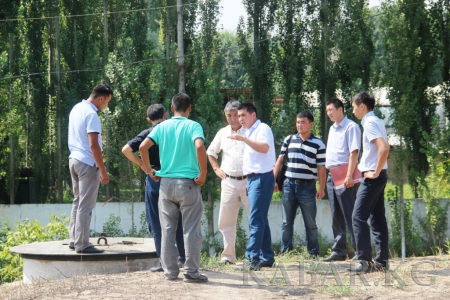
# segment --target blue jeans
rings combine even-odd
[[[293,249],[293,227],[298,207],[300,206],[306,232],[307,250],[312,255],[319,255],[318,229],[315,219],[317,213],[316,200],[316,185],[315,181],[309,182],[305,182],[300,185],[296,184],[288,179],[286,179],[283,184],[282,207],[282,253]]]
[[[249,178],[247,180],[248,199],[250,208],[249,217],[249,227],[250,235],[248,241],[245,255],[248,260],[255,266],[260,263],[272,265],[275,262],[274,257],[274,253],[272,249],[271,236],[268,218],[268,212],[272,198],[275,180],[272,172]]]
[[[161,257],[161,239],[162,241],[161,227],[159,215],[158,203],[160,186],[160,182],[156,182],[151,179],[149,175],[147,175],[146,180],[145,199],[145,203],[146,217],[149,233],[150,231],[152,235],[155,243],[156,252],[159,258]],[[185,264],[185,252],[183,236],[182,219],[181,212],[180,212],[178,225],[176,233],[176,243],[178,250],[179,254],[178,259],[181,263]]]

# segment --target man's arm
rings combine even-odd
[[[377,138],[373,141],[378,149],[378,156],[377,165],[375,171],[364,172],[364,176],[365,178],[374,179],[378,177],[384,166],[387,160],[389,149],[388,145],[384,139],[380,137],[381,138]]]
[[[357,162],[359,150],[355,150],[350,154],[348,168],[346,177],[344,181],[344,186],[347,188],[354,186],[353,175],[354,172],[357,166]]]
[[[319,184],[319,189],[316,194],[316,199],[320,199],[323,198],[324,194],[325,194],[324,191],[326,184],[326,170],[325,165],[319,165],[317,166],[318,170]]]
[[[211,165],[214,171],[219,178],[224,179],[226,178],[226,174],[220,167],[218,161],[214,156],[210,155],[208,155],[208,158]]]
[[[275,166],[273,171],[274,173],[275,181],[274,192],[278,192],[282,190],[280,189],[283,187],[278,187],[278,185],[276,181],[276,177],[277,178],[281,167],[284,159],[284,157],[278,157],[277,162],[276,160]]]
[[[131,147],[127,144],[122,148],[122,153],[132,162],[137,165],[147,174],[151,171],[149,170],[147,170],[142,160],[136,155]]]
[[[154,145],[154,143],[151,139],[147,138],[140,144],[139,149],[141,157],[141,158],[143,162],[144,166],[145,169],[151,171],[148,173],[152,179],[156,182],[160,182],[160,178],[157,176],[155,176],[151,167],[150,159],[149,158],[148,149]]]
[[[248,146],[249,146],[254,150],[261,153],[267,153],[269,150],[269,146],[267,143],[263,142],[259,142],[255,140],[253,140],[238,134],[233,134],[228,137],[228,138],[245,142]]]
[[[101,150],[100,146],[98,142],[98,133],[96,132],[89,132],[88,135],[89,145],[95,161],[100,171],[100,179],[101,183],[106,184],[109,182],[109,175],[107,174],[103,159]]]
[[[203,185],[206,179],[207,171],[207,157],[206,150],[204,144],[203,139],[199,138],[195,140],[195,145],[197,157],[200,169],[200,173],[197,178],[194,179],[195,183],[199,186]]]

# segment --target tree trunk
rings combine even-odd
[[[104,64],[104,68],[108,62],[108,31],[107,8],[107,0],[103,0],[104,25],[104,47],[103,52]],[[106,170],[109,174],[110,170],[110,134],[109,113],[106,117],[107,122],[106,123],[106,157],[108,158],[106,162]],[[109,182],[107,185],[106,183],[106,197],[108,201],[111,197],[110,184]],[[105,72],[105,82],[108,86],[110,84],[109,79],[106,74],[106,70]]]
[[[54,47],[54,43],[52,35],[53,31],[53,23],[54,22],[50,21],[49,32],[49,43],[48,66],[49,99],[48,116],[48,131],[49,145],[50,179],[50,203],[53,204],[56,202],[56,192],[55,188],[56,186],[55,177],[54,162],[53,139],[52,141],[53,136],[52,115],[53,111],[52,106],[52,82],[51,78],[52,78],[53,63]]]
[[[254,3],[255,6],[253,16],[253,37],[254,43],[253,42],[254,57],[254,73],[255,71],[254,77],[255,79],[253,85],[253,92],[255,104],[256,108],[260,115],[262,115],[262,109],[263,109],[261,101],[262,101],[261,96],[259,92],[260,91],[259,84],[259,51],[260,29],[260,5],[257,0]]]
[[[324,116],[320,119],[324,120],[324,122],[322,126],[323,128],[322,137],[324,141],[327,141],[328,131],[328,119],[326,111],[327,93],[327,30],[327,4],[326,0],[323,0],[323,6],[324,4],[323,11],[324,15],[323,32],[323,39],[324,55],[323,60],[324,58],[324,62],[323,85],[323,109],[322,113],[320,113]]]
[[[168,61],[170,54],[170,35],[169,20],[170,18],[169,13],[169,9],[166,9],[166,14],[165,31],[165,38],[166,58]]]
[[[55,23],[56,48],[56,73],[57,82],[56,105],[56,114],[57,140],[57,180],[58,202],[63,204],[62,168],[62,157],[61,138],[62,140],[61,131],[61,85],[60,62],[60,29],[59,18],[55,18]],[[58,13],[59,15],[59,9],[57,9]]]
[[[10,204],[15,204],[15,183],[14,164],[15,166],[14,159],[14,142],[13,138],[12,133],[9,134],[10,160]],[[13,58],[13,41],[14,37],[12,32],[10,33],[9,34],[9,71],[12,76]],[[11,89],[12,81],[9,88],[9,109],[11,112],[12,108],[12,93]]]
[[[184,53],[183,30],[183,11],[182,0],[177,0],[177,31],[178,53],[178,60],[179,82],[179,92],[181,93],[185,93],[185,62]]]

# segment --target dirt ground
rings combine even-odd
[[[332,265],[318,261],[290,262],[278,263],[278,268],[266,268],[261,271],[250,273],[235,270],[233,266],[221,267],[215,265],[205,267],[201,272],[209,277],[209,282],[201,284],[183,283],[181,273],[178,281],[165,280],[162,273],[152,273],[148,271],[118,274],[81,276],[62,280],[43,281],[30,285],[25,285],[20,282],[0,285],[0,299],[168,299],[316,299],[356,299],[360,300],[379,299],[450,299],[450,256],[443,255],[430,257],[410,258],[403,263],[398,259],[391,260],[391,273],[378,272],[366,274],[361,279],[358,275],[352,276],[344,269],[350,265],[350,261],[333,263]],[[310,281],[315,277],[315,283]]]

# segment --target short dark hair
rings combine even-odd
[[[255,106],[251,103],[241,103],[238,108],[238,110],[243,110],[243,109],[247,110],[248,113],[252,114],[253,112],[256,113],[256,117],[257,115],[257,110]]]
[[[298,112],[297,118],[307,118],[311,124],[312,121],[313,123],[314,121],[314,116],[308,111],[303,111],[299,113]]]
[[[326,106],[331,105],[331,104],[335,106],[334,107],[338,110],[340,108],[342,108],[342,111],[344,111],[344,107],[343,103],[340,99],[336,98],[332,98],[330,99],[326,102]]]
[[[152,104],[154,105],[150,105],[147,110],[147,116],[150,120],[154,121],[162,119],[166,111],[163,105],[159,104]]]
[[[352,102],[359,106],[361,105],[361,103],[365,104],[367,108],[369,111],[373,111],[375,104],[375,100],[373,95],[368,92],[361,92],[354,97],[353,96]]]
[[[101,96],[105,96],[106,97],[110,95],[113,95],[113,91],[112,90],[108,85],[104,84],[99,84],[93,88],[91,95],[93,99],[95,99]]]
[[[177,112],[186,112],[191,104],[191,100],[189,96],[187,94],[183,93],[179,93],[175,95],[174,95],[172,99],[172,105],[176,113]]]

